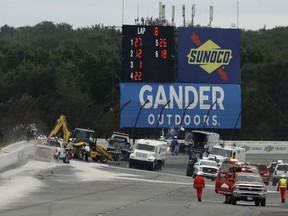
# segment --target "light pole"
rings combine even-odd
[[[124,0],[122,0],[122,26],[124,23],[124,2],[125,4]]]

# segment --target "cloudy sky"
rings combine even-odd
[[[203,26],[207,26],[209,22],[209,7],[213,5],[213,16],[212,27],[230,28],[233,24],[240,28],[245,29],[259,30],[265,26],[269,29],[279,26],[288,26],[288,0],[188,0],[0,0],[0,26],[7,25],[14,27],[27,26],[32,26],[43,21],[51,21],[55,23],[67,23],[73,26],[73,28],[84,27],[89,27],[96,24],[101,24],[113,26],[120,26],[123,24],[135,24],[136,17],[148,17],[159,18],[159,2],[165,5],[165,11],[166,19],[171,21],[172,17],[172,5],[175,5],[175,20],[176,26],[183,26],[182,5],[185,5],[185,18],[187,22],[191,22],[192,18],[192,4],[195,4],[195,11],[194,24],[199,24]]]

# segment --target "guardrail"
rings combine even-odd
[[[34,154],[35,147],[35,143],[32,142],[22,141],[13,144],[1,149],[0,152],[0,169],[3,169],[9,166],[11,166],[25,160],[29,159],[30,156]]]
[[[0,150],[0,170],[12,165],[13,165],[30,158],[34,155],[35,149],[36,144],[33,142],[21,141],[8,146]],[[243,148],[246,150],[246,154],[288,154],[288,141],[224,141],[225,145],[235,145]],[[97,139],[97,143],[107,146],[107,141],[103,138],[99,138],[101,139]]]

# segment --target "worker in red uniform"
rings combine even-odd
[[[226,173],[225,178],[227,181],[233,182],[234,181],[232,173]],[[230,204],[231,200],[230,197],[232,196],[229,194],[225,194],[225,199],[224,203],[226,204]]]
[[[281,177],[278,182],[277,188],[278,192],[280,190],[281,197],[282,203],[285,203],[286,197],[286,191],[288,187],[288,182],[286,178],[285,179],[285,174],[284,174],[282,175],[281,176]]]
[[[203,173],[200,171],[198,171],[197,174],[197,176],[195,177],[193,185],[197,192],[197,197],[199,202],[203,201],[202,200],[202,196],[203,188],[205,188],[205,182],[203,177]]]

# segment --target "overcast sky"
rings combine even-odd
[[[182,5],[185,5],[185,18],[187,22],[192,21],[192,4],[196,5],[194,24],[199,24],[202,26],[207,26],[209,22],[209,7],[213,5],[213,16],[212,27],[229,28],[233,24],[243,29],[259,30],[265,26],[269,29],[279,26],[288,26],[288,0],[215,0],[0,0],[0,26],[7,25],[14,27],[27,26],[32,26],[43,21],[51,21],[55,23],[67,23],[73,26],[73,28],[84,27],[90,27],[96,24],[101,24],[113,26],[121,26],[123,21],[124,24],[134,24],[137,17],[148,17],[159,18],[159,2],[165,5],[165,12],[166,18],[171,22],[172,16],[172,5],[175,5],[175,20],[176,26],[183,26]],[[239,13],[237,13],[237,1],[239,6],[238,9]]]

